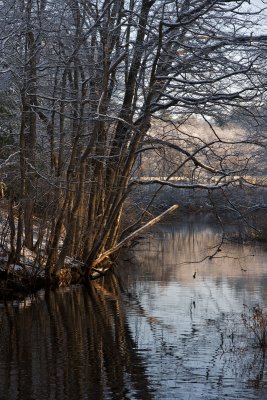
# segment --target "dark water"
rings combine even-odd
[[[214,253],[214,247],[220,240],[219,228],[204,221],[189,220],[185,223],[160,225],[135,247],[135,262],[123,261],[119,267],[121,279],[111,275],[96,283],[90,290],[80,287],[40,293],[37,298],[11,304],[0,304],[0,400],[127,399],[179,399],[184,400],[267,399],[267,370],[265,352],[256,347],[255,338],[244,327],[241,316],[247,306],[259,305],[267,307],[267,252],[260,246],[243,246],[229,243],[212,259],[206,258],[202,263],[196,262]]]

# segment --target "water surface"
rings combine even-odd
[[[113,275],[95,283],[91,289],[79,287],[39,293],[37,298],[11,304],[0,304],[0,400],[125,399],[178,399],[182,400],[267,399],[267,371],[265,365],[265,352],[254,346],[256,342],[243,325],[241,315],[244,311],[244,303],[249,307],[258,304],[265,308],[267,301],[267,252],[262,246],[245,246],[232,243],[224,244],[215,257],[211,257],[220,242],[221,236],[220,228],[204,218],[193,218],[181,223],[168,223],[159,225],[135,246],[134,254],[127,254],[119,267],[120,279]]]

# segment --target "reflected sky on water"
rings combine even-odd
[[[267,299],[267,253],[263,246],[243,246],[232,243],[224,244],[214,258],[209,258],[220,241],[220,228],[203,218],[189,218],[186,222],[160,224],[134,247],[134,254],[123,255],[126,260],[134,256],[130,261],[121,261],[119,268],[120,280],[113,274],[95,283],[91,289],[80,287],[40,293],[37,298],[20,303],[0,304],[0,400],[96,399],[177,399],[186,400],[255,399],[259,400],[267,398],[267,378],[264,351],[255,347],[255,340],[243,326],[241,315],[244,311],[244,305],[251,306],[258,304],[265,308]]]

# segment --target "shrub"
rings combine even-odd
[[[261,306],[257,304],[256,306],[250,307],[244,305],[246,311],[242,314],[242,318],[244,325],[249,331],[253,333],[255,339],[258,346],[262,348],[267,348],[267,313]]]

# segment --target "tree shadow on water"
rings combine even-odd
[[[125,314],[118,280],[113,274],[87,288],[80,287],[46,292],[44,298],[31,303],[28,307],[0,309],[0,319],[2,328],[0,332],[1,357],[0,364],[0,389],[3,399],[55,400],[74,399],[90,399],[94,400],[107,399],[137,399],[148,400],[153,399],[153,391],[150,387],[149,380],[144,362],[137,350],[129,328]]]

